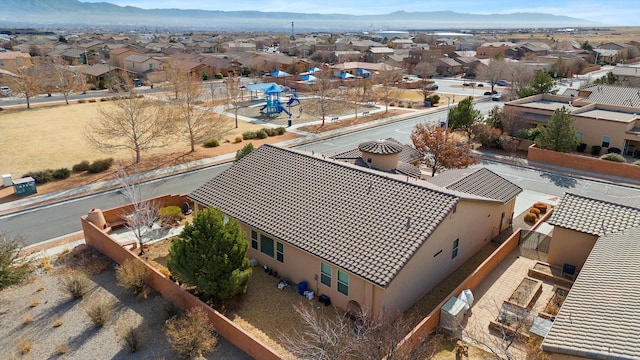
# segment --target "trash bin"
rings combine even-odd
[[[424,101],[423,104],[425,108],[430,108],[431,106],[431,102],[429,101]]]
[[[292,125],[292,120],[290,119],[288,119],[288,127],[291,127]]]
[[[307,291],[307,285],[308,285],[306,281],[303,281],[298,284],[298,290],[300,295],[304,295],[305,291]]]
[[[37,190],[35,180],[31,177],[27,177],[11,181],[13,182],[14,190],[16,196],[25,196],[37,193]]]

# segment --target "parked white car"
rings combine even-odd
[[[4,96],[10,96],[12,93],[11,89],[7,86],[0,86],[0,94]]]

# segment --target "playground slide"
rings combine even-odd
[[[263,111],[267,106],[267,104],[266,104],[259,109],[261,111]]]
[[[300,105],[300,101],[297,97],[297,95],[292,97],[288,100],[287,105],[290,106],[295,102],[297,102],[299,106]]]
[[[283,106],[279,104],[278,107],[278,113],[283,112],[289,116],[291,117],[293,115],[288,111],[283,107]]]

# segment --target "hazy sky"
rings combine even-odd
[[[148,9],[167,9],[172,8],[232,11],[247,10],[254,10],[268,12],[320,13],[325,14],[333,13],[361,15],[384,14],[400,10],[409,11],[450,11],[481,14],[525,12],[535,12],[562,15],[585,19],[610,25],[629,26],[640,26],[640,2],[636,0],[597,1],[591,0],[577,1],[540,0],[535,1],[491,0],[487,1],[469,0],[436,1],[396,0],[325,0],[321,1],[295,0],[247,0],[233,1],[191,0],[79,0],[83,2],[108,2],[122,6],[132,6]]]

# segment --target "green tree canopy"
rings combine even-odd
[[[210,208],[199,212],[194,216],[193,223],[187,223],[178,238],[172,242],[167,261],[168,267],[174,277],[181,282],[194,286],[207,296],[217,300],[225,299],[240,293],[246,292],[249,278],[252,272],[247,254],[248,244],[245,235],[236,221],[227,217],[219,210]]]
[[[565,152],[574,151],[579,144],[579,140],[576,136],[576,130],[572,127],[573,119],[570,112],[567,108],[563,107],[560,109],[556,109],[553,115],[544,127],[540,128],[540,134],[535,138],[535,142],[538,147],[549,150],[560,152]]]
[[[469,96],[459,102],[458,105],[450,109],[448,116],[448,122],[449,128],[455,131],[460,130],[465,131],[471,138],[472,127],[475,123],[480,122],[483,118],[482,113],[473,107],[473,97]]]
[[[611,72],[608,72],[606,75],[597,79],[592,83],[597,84],[607,84],[612,85],[619,84],[620,82],[619,77]]]
[[[517,90],[518,97],[521,98],[539,94],[543,94],[547,93],[552,94],[556,94],[558,91],[553,89],[554,85],[554,81],[551,75],[547,72],[543,70],[539,70],[534,73],[533,78],[528,85],[521,88]]]

